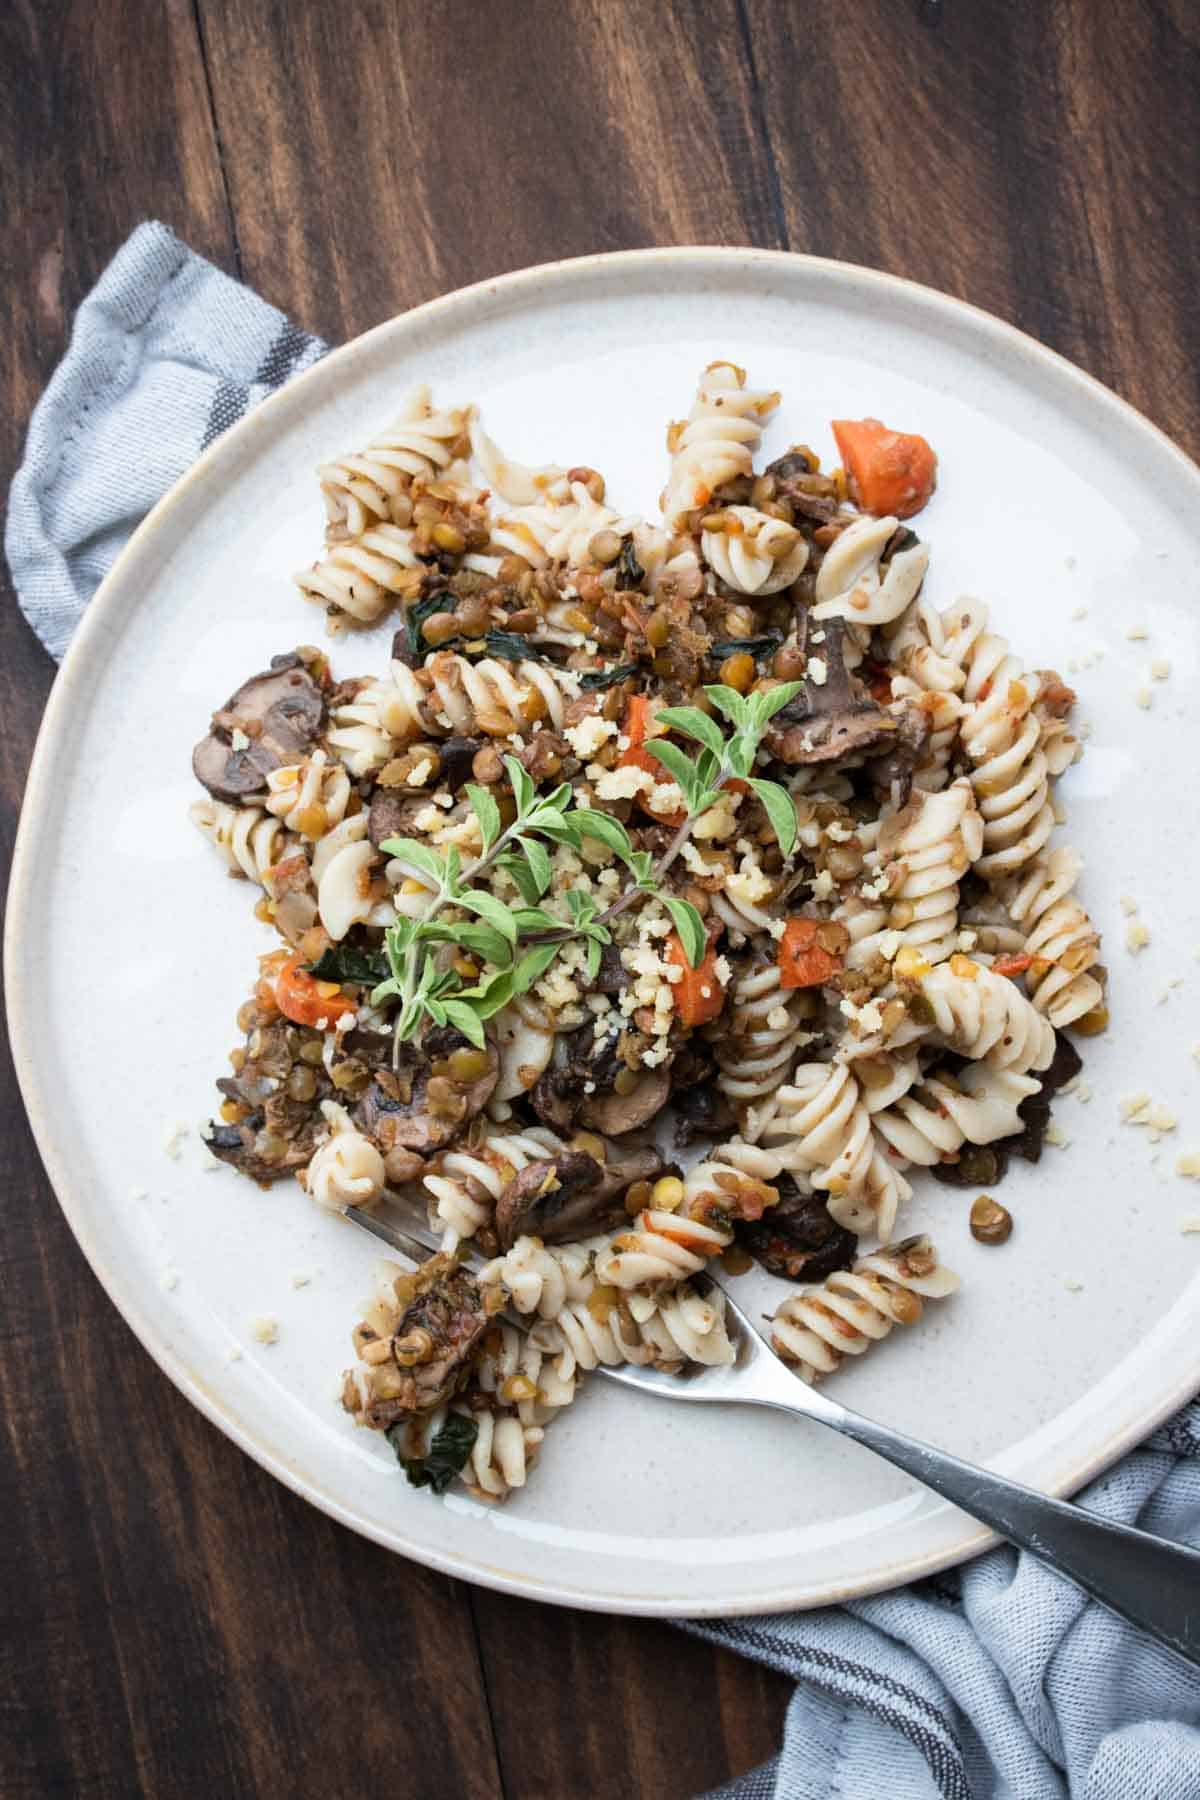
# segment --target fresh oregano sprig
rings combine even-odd
[[[686,844],[696,824],[731,780],[744,780],[760,799],[785,857],[795,848],[797,829],[794,805],[786,789],[751,774],[761,740],[771,718],[800,690],[797,682],[744,696],[720,684],[704,689],[711,702],[733,729],[727,738],[717,720],[694,707],[666,708],[657,721],[702,746],[694,758],[678,745],[657,738],[644,746],[681,787],[687,816],[658,860],[635,847],[624,825],[610,814],[572,805],[573,791],[568,782],[541,796],[525,767],[512,755],[503,758],[516,811],[506,827],[496,798],[486,787],[469,783],[466,791],[481,832],[482,856],[465,872],[456,846],[441,855],[429,844],[410,838],[387,839],[381,847],[430,886],[430,900],[419,918],[401,917],[384,934],[390,975],[372,991],[374,1005],[397,999],[396,1044],[415,1036],[425,1019],[455,1027],[482,1049],[486,1021],[543,976],[565,942],[583,939],[589,978],[597,974],[613,920],[642,897],[659,894],[676,928],[690,966],[699,967],[707,950],[707,932],[698,911],[687,901],[661,892],[663,878]],[[561,921],[539,904],[553,881],[549,844],[580,848],[588,837],[607,846],[633,877],[623,894],[601,913],[590,893],[572,889],[565,894],[570,921]],[[507,870],[526,904],[512,909],[476,883],[494,867]],[[467,953],[488,971],[469,984],[447,956],[447,945]],[[445,919],[449,908],[473,917]]]

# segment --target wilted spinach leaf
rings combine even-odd
[[[310,966],[309,972],[315,979],[339,983],[346,982],[374,986],[386,980],[390,972],[386,954],[383,948],[368,950],[337,943],[326,948],[316,963]]]
[[[407,1428],[403,1423],[388,1428],[386,1435],[411,1485],[418,1487],[430,1486],[437,1495],[444,1494],[465,1465],[474,1446],[478,1433],[478,1426],[471,1417],[457,1413],[449,1413],[435,1435],[425,1457],[413,1458],[404,1455],[404,1434]]]
[[[583,674],[580,679],[580,691],[600,691],[616,685],[637,673],[637,664],[618,665],[608,669],[593,671]]]

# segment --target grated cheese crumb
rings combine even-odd
[[[189,1127],[185,1122],[178,1121],[173,1125],[168,1127],[163,1137],[163,1148],[166,1154],[173,1160],[180,1160],[183,1139],[188,1135]]]
[[[1093,1097],[1094,1090],[1082,1078],[1078,1078],[1074,1090],[1075,1096],[1080,1103],[1085,1104],[1090,1102]]]
[[[1119,902],[1122,913],[1128,916],[1138,913],[1138,903],[1131,895],[1121,895]]]
[[[1056,1123],[1052,1120],[1045,1130],[1044,1135],[1044,1142],[1058,1148],[1068,1148],[1071,1141],[1061,1130]]]
[[[828,869],[822,869],[810,884],[813,895],[819,900],[827,899],[833,894],[835,887],[832,875]]]
[[[1200,1151],[1182,1152],[1177,1158],[1175,1168],[1177,1174],[1186,1178],[1195,1179],[1200,1179]]]
[[[1144,710],[1150,709],[1152,705],[1152,695],[1150,689],[1144,685],[1135,690],[1135,701],[1138,707]]]
[[[773,1031],[783,1031],[787,1029],[790,1023],[790,1014],[785,1006],[780,1005],[771,1009],[767,1016],[767,1027]]]
[[[407,785],[416,788],[423,787],[433,770],[433,764],[430,759],[424,758],[410,770],[407,779]]]
[[[587,716],[575,725],[565,728],[563,734],[580,759],[592,758],[606,740],[619,734],[617,724],[597,714]]]
[[[1134,623],[1127,627],[1124,635],[1128,640],[1135,641],[1145,640],[1148,636],[1147,629],[1143,623]]]
[[[1143,1123],[1140,1115],[1147,1112],[1152,1104],[1152,1098],[1148,1093],[1140,1091],[1124,1097],[1119,1101],[1118,1110],[1122,1121],[1128,1123]]]
[[[1182,1214],[1179,1220],[1179,1229],[1181,1233],[1186,1234],[1200,1233],[1200,1214]]]
[[[226,1360],[230,1363],[234,1363],[242,1359],[242,1349],[236,1344],[230,1347],[226,1353]]]
[[[1067,1292],[1074,1293],[1082,1292],[1084,1284],[1080,1281],[1072,1277],[1064,1277],[1062,1285]]]
[[[714,973],[718,981],[723,987],[727,987],[732,979],[733,971],[727,957],[721,956],[714,961]]]
[[[174,1270],[169,1268],[163,1270],[160,1276],[160,1286],[166,1292],[172,1292],[177,1288],[179,1281],[179,1274]]]
[[[1132,953],[1140,952],[1150,941],[1150,934],[1146,926],[1138,920],[1133,920],[1127,928],[1125,942],[1128,950]]]
[[[1168,678],[1171,672],[1170,660],[1164,657],[1159,657],[1152,660],[1149,666],[1149,671],[1152,679],[1160,681]]]
[[[296,1271],[291,1274],[291,1285],[293,1289],[300,1289],[310,1284],[312,1278],[311,1275],[305,1272]]]
[[[251,1324],[251,1335],[258,1344],[269,1346],[277,1342],[279,1335],[279,1327],[277,1319],[271,1316],[263,1315],[254,1319]]]
[[[886,930],[881,936],[878,945],[880,955],[889,962],[895,958],[903,942],[902,934],[897,930]]]
[[[1073,621],[1080,621],[1088,616],[1088,608],[1084,605],[1080,605],[1073,610],[1070,616]]]
[[[816,686],[826,685],[828,669],[826,661],[819,657],[810,657],[807,666],[807,672]]]
[[[132,1187],[129,1191],[129,1199],[136,1201],[142,1201],[149,1198],[148,1190],[144,1188]],[[1200,1050],[1200,1046],[1197,1046],[1197,1050]]]

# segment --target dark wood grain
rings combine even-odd
[[[348,6],[240,0],[15,0],[0,15],[0,193],[9,275],[0,477],[15,467],[27,414],[62,352],[72,311],[135,222],[154,215],[334,342],[439,291],[543,259],[656,243],[747,242],[862,261],[928,282],[1014,320],[1105,379],[1195,452],[1200,445],[1197,319],[1200,249],[1191,221],[1200,112],[1200,19],[1188,0],[1016,7],[994,0],[866,0],[839,16],[798,0],[494,0],[489,6],[367,0]],[[8,1795],[322,1795],[683,1797],[762,1760],[778,1740],[788,1684],[660,1624],[566,1612],[463,1588],[357,1541],[276,1485],[193,1412],[135,1344],[86,1268],[46,1186],[6,1060],[0,1078],[6,1184],[0,1401],[5,1429],[0,1585],[0,1793]],[[7,595],[0,609],[0,846],[7,857],[50,666]]]

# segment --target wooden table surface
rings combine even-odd
[[[1192,1],[858,0],[841,10],[800,0],[459,0],[425,6],[414,0],[9,0],[0,17],[0,201],[7,229],[0,475],[6,488],[30,411],[63,351],[74,310],[135,223],[153,216],[332,342],[472,280],[552,258],[652,244],[741,243],[821,254],[891,270],[963,297],[1034,333],[1125,395],[1195,454],[1200,447],[1197,323],[1200,247],[1194,216],[1200,110],[1200,13]],[[0,1585],[0,1791],[3,1795],[491,1797],[688,1796],[769,1756],[780,1733],[789,1684],[657,1622],[611,1619],[509,1599],[426,1572],[358,1539],[279,1486],[189,1407],[138,1346],[84,1264],[43,1175],[6,1057],[0,1111],[5,1152]],[[51,667],[7,591],[0,606],[0,847],[8,852]]]

